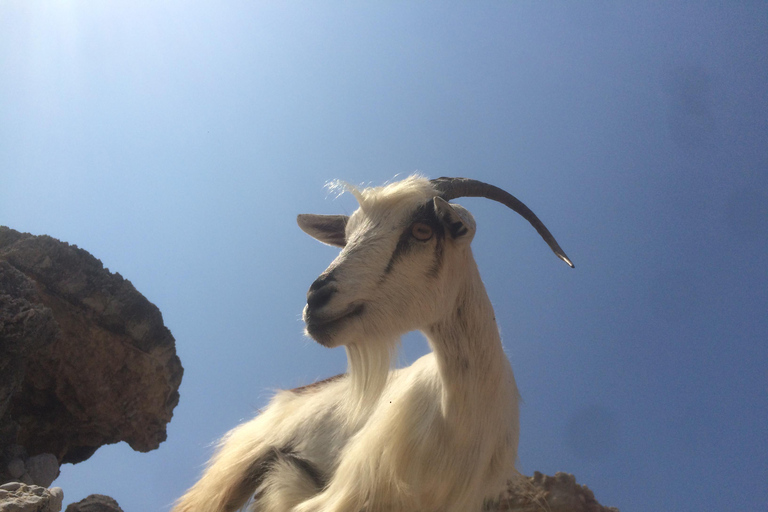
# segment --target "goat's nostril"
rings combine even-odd
[[[331,297],[336,291],[334,287],[330,286],[323,286],[312,290],[311,287],[307,297],[307,303],[310,309],[315,309],[323,307],[324,305],[328,303]]]
[[[327,284],[336,280],[332,272],[327,274],[326,274],[319,277],[313,282],[309,289],[309,293],[311,293],[326,285]]]

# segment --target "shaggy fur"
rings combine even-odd
[[[279,392],[260,415],[226,434],[200,480],[177,503],[174,512],[222,512],[240,509],[251,499],[250,510],[261,512],[480,512],[485,502],[496,499],[514,475],[518,440],[518,394],[513,373],[502,347],[494,314],[470,249],[476,223],[466,209],[440,199],[429,181],[416,176],[383,187],[352,190],[361,205],[350,217],[299,216],[300,226],[314,237],[344,249],[311,287],[304,313],[308,333],[326,347],[345,346],[349,368],[345,376],[296,390]],[[426,336],[433,351],[406,368],[391,370],[391,362],[401,334],[420,329]]]

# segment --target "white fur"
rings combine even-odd
[[[293,391],[280,391],[260,415],[226,434],[201,479],[175,504],[174,512],[221,512],[239,509],[252,497],[252,510],[263,512],[480,512],[485,502],[496,499],[516,473],[515,467],[518,439],[518,394],[511,367],[504,353],[492,309],[469,246],[475,227],[472,217],[463,207],[435,199],[434,210],[464,224],[464,236],[452,237],[446,229],[439,268],[435,271],[437,235],[427,242],[408,240],[408,250],[385,272],[403,233],[409,231],[414,213],[438,195],[428,180],[415,176],[384,187],[352,190],[361,205],[346,224],[346,245],[323,275],[334,275],[332,299],[316,311],[305,310],[305,317],[332,318],[359,304],[365,308],[361,314],[342,321],[317,341],[329,346],[344,345],[348,356],[348,374],[330,382]],[[423,331],[433,351],[406,368],[391,370],[390,362],[401,335],[412,330]]]

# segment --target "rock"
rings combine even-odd
[[[59,487],[48,488],[48,491],[51,497],[49,502],[51,503],[50,508],[51,512],[61,511],[64,495],[63,490]]]
[[[79,502],[71,504],[66,508],[65,512],[124,512],[113,498],[107,496],[95,494],[87,497]]]
[[[489,509],[493,511],[537,512],[619,512],[617,508],[603,506],[598,503],[589,487],[578,485],[573,475],[559,472],[554,477],[535,472],[533,477],[526,477],[514,482],[510,482],[509,489],[497,505]]]
[[[24,465],[28,474],[36,485],[47,487],[59,476],[59,464],[57,458],[52,454],[46,453],[28,458]]]
[[[17,433],[17,425],[6,418],[13,397],[20,391],[24,379],[26,364],[32,354],[53,342],[59,333],[59,327],[53,317],[53,312],[42,304],[42,299],[35,287],[35,283],[7,262],[0,260],[0,447],[12,444],[15,440]]]
[[[87,459],[102,445],[125,441],[135,450],[144,452],[155,449],[166,439],[166,426],[179,399],[178,391],[183,371],[175,350],[175,340],[163,323],[161,312],[137,291],[130,282],[104,268],[101,262],[85,251],[47,236],[25,234],[0,226],[0,458],[0,482],[10,480],[10,461],[19,457],[24,462],[27,474],[33,479],[50,477],[50,458],[46,459],[46,471],[31,470],[26,455],[53,454],[58,463],[76,463]],[[8,447],[17,444],[25,449],[24,457],[8,454]]]
[[[33,485],[27,485],[17,482],[13,482],[0,486],[0,512],[60,512],[62,507],[63,497],[63,492],[59,487],[48,489],[47,488]]]
[[[23,460],[19,458],[13,458],[7,465],[7,471],[12,479],[16,479],[22,476],[26,472],[26,468]]]

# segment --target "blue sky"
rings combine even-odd
[[[523,397],[520,466],[525,473],[571,471],[605,504],[629,511],[764,510],[768,503],[768,6],[765,2],[161,2],[0,0],[0,223],[32,234],[48,234],[84,248],[128,279],[162,311],[185,369],[180,401],[161,449],[143,455],[123,443],[103,448],[84,464],[64,466],[57,482],[69,503],[94,492],[114,496],[125,511],[162,511],[192,483],[211,452],[210,443],[263,406],[274,389],[304,384],[345,370],[344,351],[324,349],[302,336],[300,315],[307,288],[337,253],[307,237],[294,223],[297,213],[350,213],[356,207],[352,197],[335,198],[322,187],[336,177],[357,184],[377,184],[418,171],[428,176],[468,176],[498,185],[518,196],[542,218],[577,266],[573,271],[556,259],[528,224],[499,205],[478,199],[461,200],[479,223],[474,248]],[[408,364],[427,349],[417,334],[405,338],[401,363]]]

